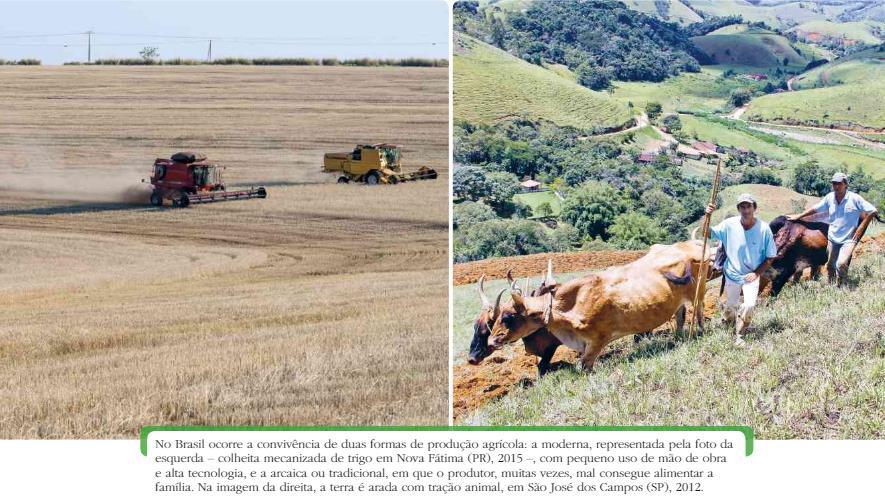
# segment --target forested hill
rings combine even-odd
[[[577,75],[580,84],[593,89],[607,88],[611,80],[634,81],[660,81],[684,71],[696,72],[700,69],[688,31],[679,26],[627,8],[623,3],[611,0],[564,0],[555,2],[533,2],[523,11],[504,11],[494,7],[481,8],[474,2],[457,2],[455,9],[455,28],[486,40],[532,63],[562,64],[573,70]]]

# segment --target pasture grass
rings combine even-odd
[[[823,12],[801,7],[801,2],[786,2],[774,4],[756,4],[742,0],[691,0],[687,2],[695,12],[702,12],[707,16],[723,16],[740,15],[745,21],[752,22],[762,21],[775,28],[788,28],[792,22],[804,22],[817,19],[823,19],[832,14],[827,12],[826,6],[820,7]]]
[[[674,22],[684,26],[696,22],[701,21],[702,17],[683,2],[679,0],[665,0],[666,6],[666,17],[661,16],[657,7],[658,2],[647,0],[625,0],[624,2],[629,8],[646,14],[652,16],[662,18],[669,22]]]
[[[730,34],[713,34],[691,38],[694,44],[717,64],[723,64],[742,65],[754,67],[773,68],[780,67],[786,69],[804,67],[808,61],[791,47],[789,41],[785,37],[768,32],[749,32]],[[787,64],[783,64],[786,58]]]
[[[846,84],[827,87],[765,95],[752,100],[743,117],[748,120],[793,124],[801,124],[817,126],[863,127],[877,129],[885,129],[885,107],[880,96],[885,95],[885,81],[873,79],[858,84]]]
[[[532,209],[533,217],[538,217],[539,215],[537,210],[538,206],[544,203],[549,203],[552,210],[552,216],[555,217],[559,215],[561,207],[561,202],[554,192],[550,191],[546,191],[544,192],[537,192],[521,193],[514,196],[514,201],[519,202],[528,206]]]
[[[885,109],[879,97],[885,90],[885,64],[878,59],[882,54],[872,49],[856,53],[812,69],[796,77],[792,84],[795,91],[763,96],[752,100],[744,118],[753,120],[822,126],[885,128]]]
[[[520,117],[549,121],[561,126],[570,126],[585,130],[605,130],[619,128],[632,119],[626,106],[603,93],[590,90],[545,68],[531,64],[464,34],[457,33],[455,38],[454,59],[454,114],[461,119],[475,123],[492,123]]]
[[[816,20],[799,24],[788,31],[797,32],[813,32],[837,38],[842,38],[859,41],[869,44],[876,44],[882,41],[876,36],[875,31],[884,25],[870,20],[847,22],[836,22],[825,20]]]
[[[664,112],[674,112],[685,109],[700,111],[716,112],[729,107],[728,100],[732,91],[738,88],[752,86],[752,82],[721,78],[721,71],[704,67],[700,73],[682,73],[658,83],[644,82],[614,82],[614,91],[612,95],[615,99],[625,104],[631,101],[636,109],[644,109],[646,104],[651,101],[661,103]]]

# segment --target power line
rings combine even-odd
[[[84,34],[80,32],[78,33],[50,34],[35,34],[13,35],[0,35],[0,38],[43,38],[54,37],[77,36]]]
[[[298,43],[292,42],[268,42],[246,41],[225,41],[224,43],[230,45],[291,45],[314,46],[364,46],[368,45],[385,46],[436,46],[439,42],[383,42],[379,43],[351,42],[302,42]],[[200,44],[206,43],[206,40],[179,41],[175,42],[163,41],[155,41],[116,43],[102,43],[92,42],[91,45],[95,47],[132,46],[145,46],[149,45],[166,46]],[[0,42],[0,46],[33,47],[80,47],[89,46],[89,43],[66,43],[62,42],[52,43],[8,43]]]
[[[179,35],[157,34],[135,33],[122,33],[96,32],[96,34],[104,36],[129,37],[160,38],[183,39],[213,40],[230,41],[250,41],[287,42],[298,43],[306,41],[323,41],[330,38],[324,36],[302,37],[251,37],[229,36],[205,35]],[[335,35],[334,40],[349,40],[362,42],[366,42],[367,40],[358,36],[343,37]],[[386,40],[396,41],[398,37],[387,37]],[[379,42],[386,39],[377,39],[373,40]]]
[[[443,42],[427,40],[402,41],[396,37],[367,40],[356,36],[346,37],[337,36],[331,41],[326,37],[248,37],[218,36],[210,35],[202,36],[135,33],[121,33],[99,32],[90,30],[85,32],[54,34],[34,34],[0,35],[0,38],[40,38],[78,36],[94,34],[95,35],[115,37],[140,37],[150,39],[167,39],[200,40],[204,42],[210,40],[223,41],[233,43],[252,43],[297,44],[312,42],[331,43],[353,42],[359,44],[437,44]]]

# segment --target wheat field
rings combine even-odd
[[[447,236],[448,77],[446,68],[196,67],[0,67],[0,364],[0,438],[133,438],[145,424],[443,424],[448,421]],[[269,198],[172,209],[147,207],[144,184],[154,158],[193,149],[228,167],[225,173],[229,186],[267,185]],[[403,144],[405,168],[427,165],[441,172],[440,180],[375,187],[337,184],[319,171],[323,152],[346,151],[358,143],[383,142]]]

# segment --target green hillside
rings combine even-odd
[[[681,110],[704,111],[718,111],[728,107],[728,99],[732,91],[738,88],[753,86],[748,80],[720,77],[723,71],[718,68],[704,67],[700,73],[685,73],[667,79],[660,83],[640,82],[614,82],[613,97],[625,103],[632,102],[636,108],[641,109],[651,100],[662,104],[664,112],[675,112]]]
[[[826,19],[833,16],[834,11],[817,12],[815,5],[810,2],[783,2],[773,3],[764,1],[751,3],[745,0],[683,0],[695,11],[710,16],[722,16],[741,15],[746,21],[755,22],[762,21],[774,28],[786,28],[793,24],[797,24],[819,19]]]
[[[880,52],[876,49],[865,50],[817,67],[798,76],[793,82],[793,88],[797,90],[845,84],[864,84],[875,81],[885,79],[885,52]]]
[[[681,25],[685,25],[700,21],[704,19],[679,0],[667,0],[659,5],[665,5],[663,11],[659,9],[658,2],[651,0],[622,0],[628,8],[671,22],[675,22]]]
[[[872,21],[865,21],[840,23],[823,20],[816,20],[801,24],[790,29],[789,31],[800,35],[812,33],[818,33],[825,36],[838,37],[870,44],[876,44],[882,41],[875,33],[876,30],[884,27],[883,23],[879,23]]]
[[[691,38],[697,48],[713,60],[714,64],[723,64],[764,68],[783,67],[785,58],[789,66],[805,66],[808,62],[805,57],[796,52],[785,37],[770,32],[750,30],[742,33],[718,35],[714,34]]]
[[[748,31],[748,24],[733,24],[731,25],[724,26],[709,33],[706,35],[726,35],[733,34],[744,33]]]
[[[744,117],[750,120],[792,124],[807,124],[816,126],[861,127],[876,129],[885,128],[885,102],[882,98],[885,93],[885,52],[879,52],[877,48],[856,53],[810,70],[796,77],[793,82],[793,89],[797,91],[763,96],[752,100]]]
[[[882,97],[885,93],[885,81],[880,80],[861,85],[846,85],[766,95],[752,100],[743,118],[753,121],[764,121],[788,124],[802,124],[815,126],[862,127],[876,129],[885,129],[885,108]]]
[[[631,119],[627,106],[609,97],[605,93],[592,91],[541,67],[527,63],[507,53],[464,34],[458,33],[455,38],[454,61],[454,112],[456,118],[478,123],[492,123],[515,117],[525,117],[535,120],[546,120],[561,126],[570,126],[587,130],[616,128],[625,124]]]

